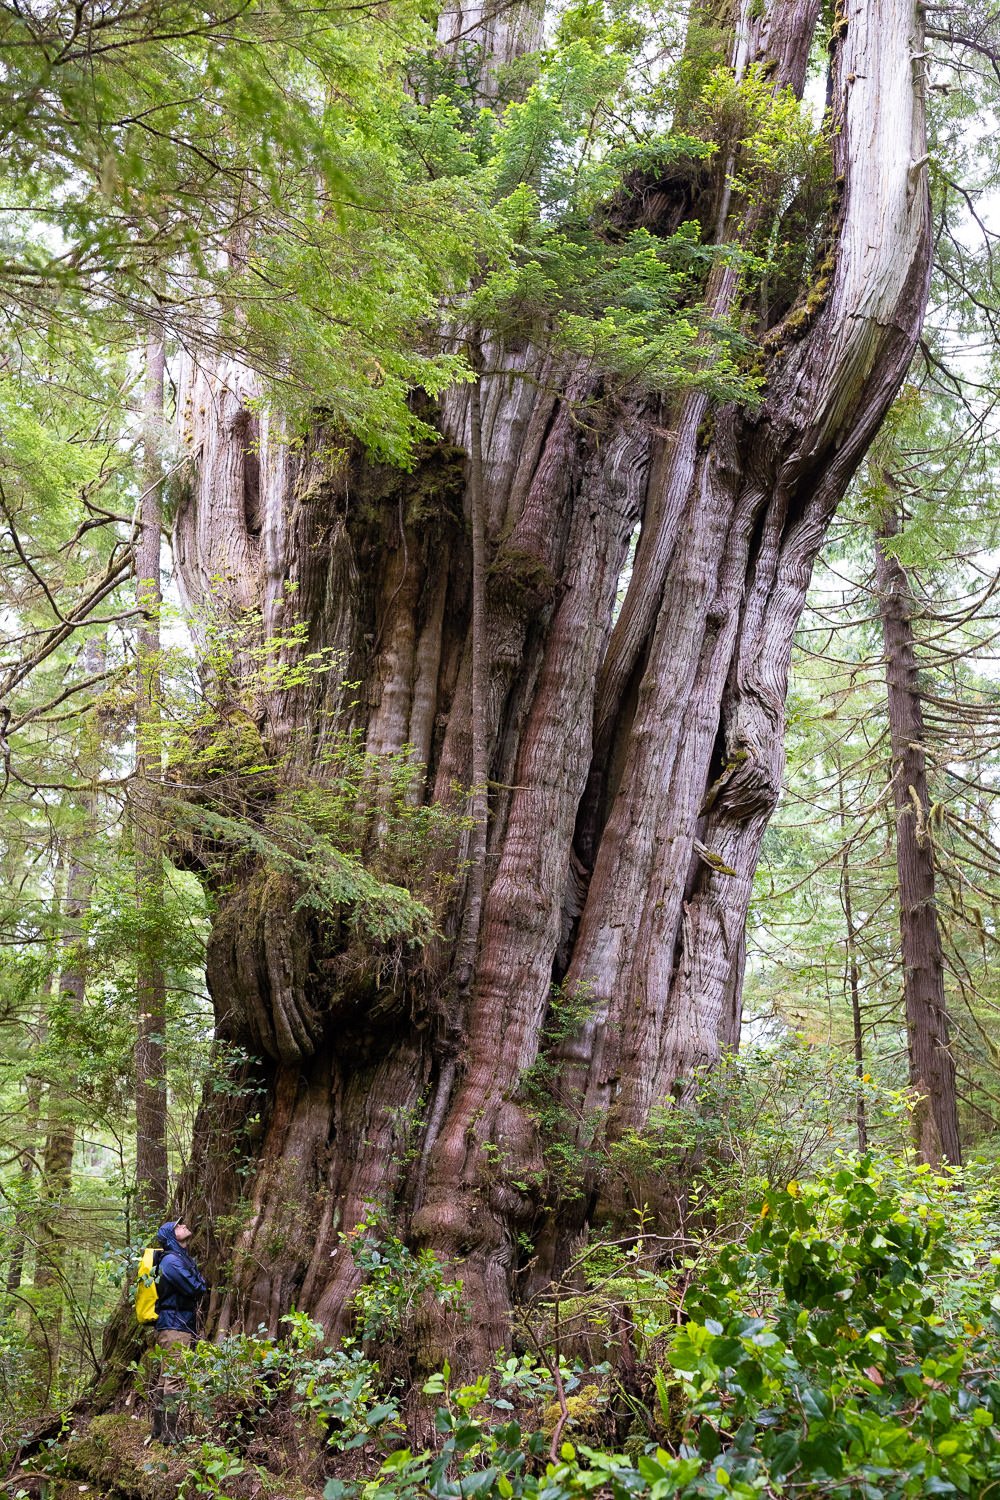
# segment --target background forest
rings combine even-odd
[[[0,1429],[9,1495],[369,1499],[988,1495],[1000,1482],[1000,447],[999,22],[987,7],[880,0],[730,4],[578,0],[434,9],[420,1],[0,0]],[[199,1342],[184,1359],[185,1441],[148,1441],[155,1366],[131,1306],[139,1257],[161,1220],[187,1217],[210,1285]]]

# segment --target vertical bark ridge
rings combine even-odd
[[[656,1072],[655,1060],[674,957],[681,903],[690,866],[698,814],[705,790],[705,771],[718,731],[719,703],[735,639],[740,573],[729,553],[747,543],[755,506],[748,503],[735,536],[733,484],[709,475],[714,465],[703,460],[674,566],[667,580],[661,612],[632,727],[622,781],[602,839],[570,969],[571,982],[589,988],[595,1003],[584,1037],[585,1076],[566,1079],[569,1096],[579,1092],[585,1117],[612,1104],[624,1123],[644,1121]]]
[[[204,615],[210,607],[237,619],[260,606],[261,537],[250,532],[246,504],[246,458],[252,442],[250,402],[259,397],[259,383],[251,373],[232,360],[212,367],[186,360],[182,378],[183,395],[180,418],[188,444],[197,457],[192,487],[181,503],[174,527],[174,543],[179,578],[191,620],[204,628]]]
[[[699,430],[711,406],[706,392],[695,389],[681,398],[659,456],[660,469],[640,535],[630,584],[602,668],[597,710],[597,746],[603,750],[617,716],[623,693],[655,622],[695,472]],[[766,65],[774,94],[790,89],[801,98],[811,43],[819,11],[819,0],[798,0],[794,5],[771,4],[756,18],[749,5],[742,5],[731,43],[730,60],[736,77],[743,77],[749,62]],[[715,220],[714,243],[750,246],[766,211],[764,202],[741,204],[736,214],[727,184],[736,163],[732,152],[708,215]],[[729,315],[739,290],[741,274],[734,258],[720,259],[710,271],[704,299],[706,321],[717,321]]]
[[[543,42],[544,6],[536,0],[514,4],[507,0],[455,0],[443,7],[439,15],[437,34],[439,47],[443,53],[450,54],[461,71],[474,81],[483,100],[495,100],[503,81],[506,70],[521,57],[537,49]]]
[[[577,810],[589,767],[594,683],[619,572],[636,515],[635,456],[620,442],[585,466],[581,491],[576,496],[559,593],[531,710],[522,734],[502,847],[486,900],[478,972],[463,1043],[463,1079],[430,1159],[425,1197],[414,1219],[414,1233],[431,1245],[450,1253],[457,1239],[467,1245],[472,1232],[480,1256],[475,1272],[481,1305],[487,1307],[493,1338],[503,1336],[496,1318],[505,1314],[506,1293],[499,1303],[495,1292],[512,1260],[512,1227],[529,1220],[535,1208],[529,1196],[513,1184],[534,1152],[532,1123],[515,1097],[521,1074],[537,1056],[539,1030],[547,1006],[562,918],[562,873],[569,854]],[[483,1152],[488,1146],[498,1160],[478,1212],[475,1207],[485,1174]],[[621,483],[616,465],[633,481]],[[641,432],[630,446],[644,446]]]
[[[693,1065],[713,1061],[723,1043],[739,1034],[732,998],[739,988],[746,911],[761,838],[781,783],[784,694],[792,639],[813,562],[829,518],[905,371],[919,331],[928,278],[927,194],[923,169],[911,153],[923,130],[922,103],[912,81],[911,54],[920,50],[920,21],[909,2],[866,5],[839,42],[834,67],[838,130],[833,153],[845,179],[832,290],[805,336],[776,353],[763,410],[755,419],[720,411],[709,457],[697,466],[685,535],[667,579],[654,645],[640,691],[622,783],[598,853],[570,972],[578,982],[593,984],[599,1004],[575,1051],[588,1077],[567,1080],[587,1115],[593,1104],[609,1110],[621,1077],[611,1130],[643,1126],[650,1105]],[[721,741],[726,763],[698,839],[712,859],[682,899],[695,839],[696,807],[710,791],[712,751]],[[725,647],[699,680],[694,664],[710,618],[729,620]],[[727,533],[738,542],[729,567],[736,590],[713,600],[715,574],[707,565]],[[668,813],[657,829],[655,853],[642,838],[643,811],[652,799]],[[745,523],[764,504],[752,554]],[[674,764],[684,764],[680,736],[688,740],[684,781],[670,784]],[[743,488],[730,477],[736,456],[742,458]],[[884,202],[889,229],[883,230],[878,208]],[[653,755],[643,748],[655,735],[660,739]]]

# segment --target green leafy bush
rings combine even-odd
[[[717,1461],[732,1481],[808,1484],[811,1493],[880,1497],[981,1493],[1000,1481],[1000,1453],[994,1425],[1000,1406],[1000,1315],[991,1192],[976,1192],[956,1176],[901,1172],[896,1164],[846,1158],[815,1182],[767,1192],[748,1242],[728,1248],[687,1298],[688,1321],[673,1343],[669,1359],[691,1405],[684,1436],[707,1461]]]
[[[294,1432],[295,1471],[334,1500],[566,1500],[700,1500],[704,1497],[817,1496],[830,1500],[912,1500],[928,1494],[986,1499],[1000,1484],[1000,1195],[987,1170],[937,1173],[890,1158],[839,1153],[808,1182],[791,1179],[760,1194],[749,1231],[729,1240],[655,1241],[642,1224],[632,1243],[593,1247],[584,1274],[599,1281],[551,1325],[525,1311],[524,1328],[534,1352],[508,1355],[461,1385],[447,1367],[422,1385],[433,1414],[352,1341],[328,1348],[321,1328],[301,1313],[287,1318],[285,1338],[238,1335],[193,1348],[181,1358],[191,1430],[187,1494],[251,1495],[275,1481],[267,1455]],[[348,1242],[365,1277],[357,1305],[361,1331],[392,1344],[405,1336],[420,1298],[458,1299],[459,1289],[438,1263],[412,1256],[372,1214]],[[614,1334],[596,1365],[576,1351],[603,1319]]]
[[[239,1452],[266,1427],[268,1419],[290,1411],[305,1419],[306,1425],[333,1449],[347,1452],[369,1441],[384,1422],[398,1417],[399,1403],[381,1393],[377,1364],[365,1358],[350,1341],[335,1350],[327,1347],[322,1328],[302,1313],[293,1313],[283,1320],[289,1330],[283,1339],[273,1339],[262,1326],[255,1334],[232,1334],[214,1343],[198,1342],[176,1364],[184,1383],[184,1399],[195,1433],[208,1444]]]
[[[461,1280],[447,1280],[441,1263],[430,1249],[413,1252],[391,1229],[373,1206],[367,1218],[341,1237],[365,1278],[352,1302],[358,1319],[358,1330],[365,1340],[387,1342],[409,1331],[415,1311],[423,1299],[431,1298],[457,1315],[465,1314]]]
[[[604,1171],[638,1212],[655,1197],[659,1182],[686,1183],[688,1216],[728,1229],[730,1237],[742,1233],[760,1195],[769,1187],[818,1172],[840,1152],[855,1147],[857,1098],[862,1096],[870,1135],[889,1151],[904,1149],[913,1099],[908,1090],[873,1072],[858,1080],[853,1059],[840,1048],[813,1046],[795,1034],[724,1056],[716,1066],[693,1077],[687,1096],[654,1108],[643,1131],[627,1130],[607,1147]]]
[[[425,1393],[447,1397],[435,1416],[437,1442],[418,1451],[403,1447],[385,1457],[377,1474],[365,1482],[330,1481],[326,1500],[414,1500],[418,1495],[565,1500],[588,1493],[622,1500],[799,1494],[893,1500],[930,1494],[984,1496],[1000,1483],[1000,1294],[996,1196],[991,1184],[870,1158],[843,1155],[807,1185],[794,1181],[764,1193],[750,1234],[701,1265],[684,1298],[680,1320],[671,1326],[671,1289],[684,1273],[636,1270],[633,1299],[658,1304],[646,1331],[649,1441],[631,1440],[625,1453],[573,1442],[567,1382],[553,1379],[562,1419],[551,1428],[521,1424],[515,1403],[503,1400],[503,1370],[452,1392],[442,1377],[427,1383]],[[515,1367],[508,1383],[521,1407],[532,1397]],[[614,1404],[616,1378],[606,1387]]]

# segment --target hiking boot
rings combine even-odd
[[[159,1393],[154,1393],[151,1404],[151,1426],[150,1437],[152,1441],[161,1441],[164,1433],[164,1418],[163,1399]]]
[[[183,1440],[184,1435],[181,1425],[181,1416],[180,1403],[177,1399],[172,1400],[168,1398],[164,1404],[162,1419],[162,1434],[161,1441],[166,1445],[175,1445]]]

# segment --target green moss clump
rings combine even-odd
[[[535,554],[505,547],[496,557],[489,574],[490,583],[496,591],[513,597],[543,602],[551,598],[556,588],[556,580],[549,568]]]
[[[173,1500],[188,1467],[182,1450],[172,1455],[158,1445],[145,1446],[147,1424],[128,1412],[115,1412],[93,1418],[80,1435],[73,1435],[57,1453],[64,1472],[93,1486],[105,1500]]]
[[[848,17],[846,7],[842,0],[838,0],[835,10],[834,21],[831,31],[830,45],[831,49],[846,35],[848,27]]]
[[[95,1417],[63,1445],[47,1453],[48,1470],[58,1469],[59,1474],[45,1473],[46,1493],[54,1500],[76,1500],[84,1483],[97,1500],[174,1500],[198,1461],[199,1445],[167,1449],[157,1443],[147,1444],[148,1424],[130,1412],[114,1412]],[[245,1482],[252,1477],[252,1489],[258,1500],[305,1500],[316,1492],[288,1475],[267,1473],[258,1466],[252,1466],[234,1479],[234,1494],[246,1494]]]
[[[836,264],[834,250],[830,249],[816,268],[815,277],[805,296],[763,340],[763,346],[771,354],[779,352],[781,348],[797,341],[809,328],[825,304],[830,292]]]
[[[567,1396],[565,1401],[567,1416],[564,1432],[574,1432],[593,1436],[597,1434],[604,1403],[598,1385],[585,1385],[578,1393]],[[542,1430],[550,1439],[555,1431],[562,1414],[562,1408],[558,1402],[553,1402],[545,1408],[542,1421]]]

